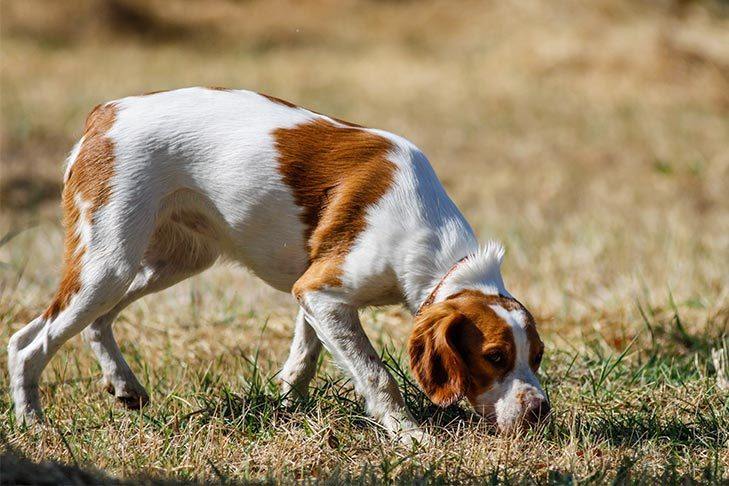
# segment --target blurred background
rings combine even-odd
[[[483,240],[496,236],[508,247],[503,273],[508,288],[535,313],[550,351],[583,349],[592,341],[621,353],[638,335],[637,347],[673,342],[679,356],[691,351],[684,335],[703,335],[711,343],[728,330],[729,312],[729,2],[714,0],[604,0],[402,1],[372,0],[308,1],[206,0],[0,0],[0,237],[0,344],[46,306],[57,282],[62,248],[59,201],[65,156],[81,133],[86,114],[98,103],[125,96],[194,85],[245,88],[272,95],[342,119],[395,132],[413,141],[427,154],[444,185]],[[260,351],[272,372],[286,355],[295,309],[290,296],[270,290],[241,270],[222,265],[124,312],[118,332],[136,370],[143,365],[152,388],[177,373],[171,363],[186,362],[191,370],[202,370],[232,349],[241,356]],[[378,344],[393,343],[400,350],[410,330],[409,318],[399,307],[364,313],[367,330]],[[89,352],[75,340],[64,349],[85,349],[74,357],[79,376],[95,366]],[[64,391],[56,397],[59,411],[72,396]],[[546,368],[571,370],[567,356],[560,369],[555,358]],[[553,383],[553,395],[574,393]],[[280,447],[270,447],[270,457],[280,461]]]

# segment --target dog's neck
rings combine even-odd
[[[411,271],[407,272],[405,284],[406,294],[406,305],[415,316],[425,307],[440,302],[462,290],[477,290],[489,295],[499,295],[510,296],[504,285],[500,267],[504,252],[503,247],[499,243],[492,241],[480,248],[470,231],[465,237],[451,239],[451,244],[442,244],[431,252],[425,252],[411,262]],[[419,271],[412,271],[415,267]]]
[[[416,317],[426,308],[433,304],[438,293],[440,289],[453,272],[457,270],[458,266],[470,256],[467,255],[456,262],[441,278],[425,299],[420,305],[415,313]]]

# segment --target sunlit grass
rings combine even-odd
[[[426,481],[478,483],[482,481],[518,482],[538,477],[551,483],[568,483],[571,477],[600,482],[624,479],[641,482],[664,478],[690,477],[719,484],[726,474],[726,446],[729,439],[729,403],[724,392],[717,389],[709,348],[719,334],[727,332],[726,323],[714,322],[702,333],[674,332],[681,314],[667,312],[655,317],[650,327],[659,338],[651,347],[647,330],[620,351],[597,339],[578,353],[554,350],[544,362],[544,385],[555,405],[553,420],[544,427],[517,437],[498,436],[462,405],[441,409],[434,407],[414,383],[399,349],[384,348],[381,355],[400,384],[412,414],[437,437],[438,444],[430,449],[409,450],[392,443],[365,412],[349,381],[324,361],[310,397],[292,406],[284,406],[275,377],[276,363],[261,359],[259,352],[233,354],[190,366],[177,360],[175,349],[168,349],[160,358],[171,365],[151,371],[145,381],[154,383],[152,407],[138,413],[118,409],[92,383],[100,374],[94,364],[89,379],[70,378],[89,373],[74,353],[64,353],[52,368],[43,389],[50,425],[40,430],[22,428],[13,420],[8,394],[0,396],[0,433],[8,446],[38,459],[49,455],[69,464],[92,465],[134,476],[166,477],[171,470],[177,478],[200,479],[202,474],[239,481],[267,478],[274,480],[314,477],[331,482],[348,480],[361,483]],[[28,445],[43,443],[42,451],[28,449]]]

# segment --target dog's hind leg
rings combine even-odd
[[[176,272],[166,272],[149,265],[145,265],[135,278],[132,284],[118,304],[111,310],[98,318],[81,333],[85,341],[89,344],[97,359],[102,370],[102,384],[105,390],[112,395],[127,408],[136,409],[149,403],[149,395],[136,377],[126,361],[115,339],[112,326],[119,313],[130,304],[143,296],[171,286],[183,280],[190,275]]]
[[[317,362],[322,346],[315,331],[307,321],[303,309],[299,309],[295,324],[294,334],[289,354],[280,374],[284,399],[287,403],[291,403],[295,398],[305,398],[308,393],[308,385],[314,377],[316,372]]]
[[[85,328],[89,323],[114,307],[120,300],[131,283],[142,254],[133,248],[114,248],[115,241],[107,241],[101,245],[88,244],[83,251],[83,258],[66,260],[60,287],[53,301],[43,314],[12,336],[8,346],[8,364],[10,375],[10,387],[18,420],[30,422],[42,418],[38,384],[42,372],[48,362],[62,344]],[[144,235],[143,229],[139,234]]]
[[[114,337],[112,325],[119,313],[130,304],[146,295],[166,289],[208,268],[218,258],[214,247],[178,225],[166,223],[157,227],[142,262],[142,267],[122,299],[112,310],[100,317],[83,331],[83,336],[94,352],[102,369],[103,376],[102,381],[103,387],[127,408],[136,409],[148,403],[150,397],[127,363]]]
[[[8,365],[10,377],[10,389],[18,420],[31,422],[42,417],[38,383],[44,368],[60,346],[96,319],[112,310],[122,299],[135,277],[154,227],[157,199],[142,188],[135,193],[134,207],[125,192],[112,184],[111,180],[116,168],[112,144],[104,135],[105,124],[113,122],[112,108],[100,107],[91,115],[84,137],[84,142],[75,153],[75,160],[68,170],[63,195],[64,225],[66,231],[63,270],[59,287],[52,302],[40,316],[12,336],[8,345]]]

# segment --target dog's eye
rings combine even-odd
[[[540,350],[535,356],[533,359],[533,363],[532,364],[534,368],[539,367],[539,366],[541,363],[543,356],[543,350]]]
[[[498,366],[502,365],[505,361],[505,357],[503,352],[496,350],[485,354],[484,357],[487,361],[493,365]]]

